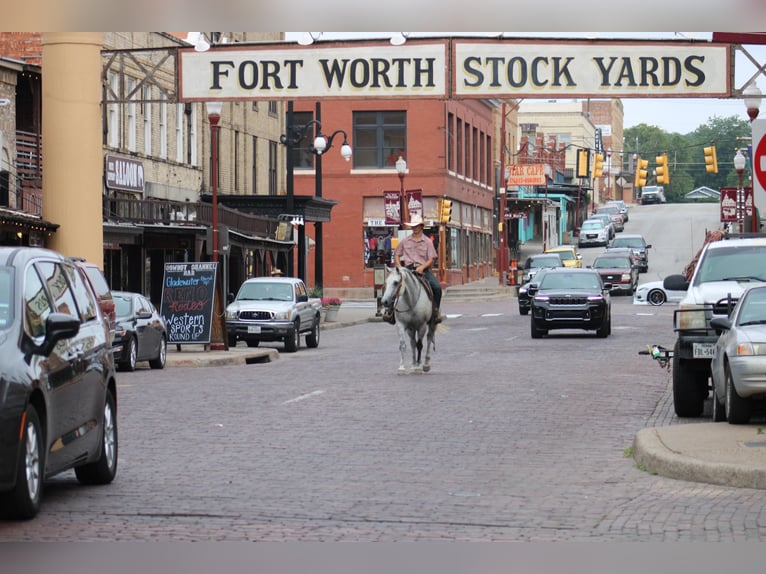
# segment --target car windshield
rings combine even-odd
[[[603,257],[594,259],[593,267],[598,269],[613,268],[627,268],[631,267],[630,260],[626,257]]]
[[[243,285],[237,296],[237,300],[259,300],[282,301],[292,301],[292,288],[291,284],[258,282],[259,283],[247,283]]]
[[[12,303],[13,299],[12,290],[12,282],[13,272],[12,268],[4,267],[0,269],[0,329],[6,329],[12,324]]]
[[[714,281],[753,281],[762,282],[766,281],[766,245],[738,245],[709,249],[700,265],[694,284],[698,285]]]
[[[539,289],[543,290],[550,289],[577,289],[600,290],[600,281],[598,276],[593,273],[559,273],[549,272],[543,276],[539,284]]]
[[[584,222],[581,229],[588,230],[599,230],[603,228],[604,227],[602,223],[598,221],[587,221],[585,222]]]
[[[738,314],[737,324],[741,326],[749,325],[762,324],[766,324],[766,289],[759,288],[748,291],[741,303],[741,307]]]
[[[528,268],[538,268],[556,266],[562,266],[561,259],[557,256],[546,257],[534,258],[530,260]]]
[[[612,245],[614,247],[624,247],[639,248],[643,249],[644,245],[642,239],[638,238],[626,238],[618,237],[613,240]]]
[[[574,259],[574,256],[572,252],[567,250],[559,250],[561,251],[556,251],[557,255],[563,260],[570,260]]]

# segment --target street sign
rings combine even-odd
[[[756,207],[759,207],[762,214],[766,211],[766,119],[756,119],[751,123],[752,129],[752,144],[753,148],[752,159],[754,197]]]

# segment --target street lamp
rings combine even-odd
[[[207,101],[206,107],[211,128],[211,182],[212,204],[212,262],[218,262],[218,200],[217,196],[218,188],[218,142],[219,124],[223,103],[214,101]]]
[[[738,185],[737,196],[739,227],[740,233],[744,232],[744,222],[745,208],[744,191],[742,187],[742,179],[743,173],[746,163],[746,159],[739,149],[733,159],[734,166],[738,176]],[[753,221],[755,221],[755,215],[753,212]]]
[[[761,97],[762,93],[756,84],[752,82],[743,92],[743,97],[746,109],[751,122],[757,118],[759,114],[759,110],[761,103]]]
[[[409,221],[409,216],[405,213],[408,211],[406,203],[404,187],[404,179],[407,172],[407,161],[400,155],[398,159],[395,163],[396,170],[400,181],[400,228],[407,221]]]

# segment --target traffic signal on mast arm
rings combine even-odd
[[[659,156],[656,157],[657,168],[656,166],[657,183],[666,185],[670,183],[669,170],[668,163],[668,159],[667,152]]]
[[[648,160],[644,160],[639,157],[637,158],[636,167],[634,185],[637,188],[645,186],[646,184],[648,173]]]
[[[718,173],[717,157],[716,150],[715,146],[704,147],[704,153],[706,169],[706,172],[711,173]]]
[[[588,149],[579,149],[577,152],[577,178],[589,178],[589,164],[590,154]]]
[[[440,198],[441,202],[438,202],[439,216],[439,221],[443,223],[448,223],[451,219],[452,200],[444,198]]]
[[[603,173],[604,161],[604,155],[601,153],[595,153],[594,158],[593,177],[596,178],[602,177]]]

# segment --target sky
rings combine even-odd
[[[624,98],[624,129],[643,123],[657,126],[665,131],[685,134],[708,122],[711,117],[736,117],[748,119],[743,101],[738,99],[676,98]],[[638,39],[677,40],[710,40],[713,33],[697,32],[620,32],[616,33],[602,32],[503,32],[505,38],[523,37],[558,38]],[[389,38],[397,32],[322,32],[318,42],[330,40],[370,38]],[[759,70],[743,53],[738,52],[735,64],[735,84],[739,87]],[[470,36],[499,36],[500,32],[479,33],[475,32],[410,32],[410,37],[445,36],[450,34]],[[744,49],[762,66],[766,65],[766,46],[747,45]],[[762,74],[757,81],[759,87],[764,94],[764,101],[762,107],[766,108],[766,77]],[[303,32],[286,32],[286,41],[298,41]],[[311,32],[315,36],[321,33]]]

